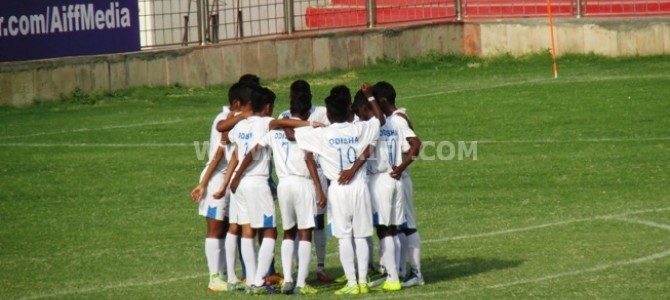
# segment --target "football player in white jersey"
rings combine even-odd
[[[397,130],[404,135],[401,147],[403,153],[403,157],[401,162],[393,167],[393,171],[389,174],[394,178],[401,181],[401,186],[403,197],[403,205],[405,221],[400,227],[401,230],[398,236],[401,247],[398,266],[400,270],[400,276],[405,278],[402,284],[403,287],[408,287],[425,284],[421,271],[420,256],[420,237],[418,232],[413,200],[413,186],[407,168],[416,158],[421,148],[421,141],[415,134],[410,121],[406,114],[395,106],[396,95],[396,91],[390,83],[382,81],[375,84],[373,88],[373,93],[375,97],[379,99],[380,106],[389,120],[393,123]],[[410,274],[406,277],[405,267],[407,258],[409,258],[410,268],[411,266]]]
[[[388,117],[386,122],[380,129],[379,138],[372,154],[367,163],[368,183],[372,198],[375,211],[373,215],[373,222],[377,230],[379,241],[381,266],[386,276],[372,282],[369,286],[374,286],[382,284],[381,289],[385,291],[397,291],[401,289],[396,262],[396,237],[398,226],[402,224],[404,219],[403,198],[401,182],[392,177],[393,168],[399,165],[402,158],[401,143],[407,138],[416,136],[410,131],[400,130],[401,126],[397,126],[394,119]],[[368,91],[359,91],[356,95],[351,109],[358,115],[360,120],[369,120],[372,116],[372,108],[367,99],[372,93],[372,88]],[[379,98],[380,103],[386,99]]]
[[[316,224],[313,232],[316,256],[317,260],[317,268],[316,277],[319,282],[327,283],[334,281],[325,271],[325,264],[327,241],[327,237],[325,225],[325,220],[326,206],[317,208]],[[312,97],[311,88],[308,82],[304,80],[295,80],[290,87],[290,99],[291,103],[300,95],[308,96],[309,111],[307,113],[307,120],[318,122],[328,125],[329,123],[326,113],[326,108],[322,106],[316,106],[312,105]],[[318,154],[315,158],[317,161],[317,169],[323,192],[327,193],[328,182],[321,167],[318,163]],[[289,118],[294,116],[289,109],[279,114],[279,118]],[[286,133],[292,136],[292,129],[287,128]]]
[[[339,240],[339,254],[341,263],[347,278],[347,285],[335,292],[336,295],[368,293],[367,279],[368,257],[368,248],[366,238],[371,236],[373,231],[372,222],[372,211],[369,192],[366,182],[365,172],[355,170],[346,184],[340,183],[340,173],[351,169],[365,150],[376,142],[379,133],[379,129],[385,119],[375,100],[371,98],[372,104],[376,117],[366,121],[350,123],[351,115],[351,95],[349,89],[344,86],[339,86],[332,89],[330,94],[326,99],[327,115],[331,124],[327,127],[314,129],[304,128],[296,129],[295,135],[298,146],[302,149],[319,155],[319,160],[325,175],[331,182],[328,191],[328,208],[333,234]],[[356,272],[356,264],[358,268],[358,278]],[[353,243],[356,245],[355,255]],[[357,264],[353,261],[357,257]]]
[[[278,189],[278,198],[284,232],[284,237],[281,247],[281,251],[284,279],[281,291],[286,294],[308,295],[317,293],[318,291],[306,283],[311,257],[311,242],[317,208],[317,199],[319,200],[318,207],[325,207],[327,199],[323,190],[318,176],[316,163],[311,153],[306,154],[303,150],[298,147],[292,135],[293,131],[280,129],[272,130],[259,140],[258,145],[272,149],[275,169],[279,180]],[[307,120],[311,106],[311,94],[304,92],[302,93],[292,93],[290,113],[297,120]],[[292,274],[292,266],[295,243],[298,243],[297,251],[298,255],[298,273],[295,283]]]
[[[209,278],[208,291],[227,291],[226,278],[226,257],[224,245],[225,235],[228,229],[228,213],[229,197],[216,200],[213,196],[223,182],[224,176],[232,150],[230,146],[222,144],[222,133],[217,130],[217,126],[233,119],[234,114],[239,113],[245,105],[241,98],[242,85],[236,84],[229,89],[228,96],[230,106],[224,106],[223,111],[216,116],[211,127],[208,155],[209,159],[200,177],[200,181],[190,194],[193,201],[199,203],[199,215],[206,217],[207,233],[205,241],[205,254],[210,275]]]
[[[231,161],[227,171],[236,173],[225,178],[222,186],[214,197],[224,196],[229,182],[232,195],[230,213],[230,227],[227,238],[236,237],[241,229],[241,249],[243,258],[247,271],[248,292],[252,294],[261,294],[266,292],[264,285],[264,277],[272,261],[274,254],[274,247],[277,234],[275,212],[273,198],[268,184],[270,152],[262,149],[257,143],[270,129],[278,127],[291,127],[306,126],[315,123],[306,121],[285,119],[275,120],[271,116],[275,98],[275,94],[268,89],[257,86],[248,86],[248,93],[253,109],[253,115],[240,122],[230,131],[229,136],[230,141],[235,144],[234,154],[239,162]],[[253,242],[254,237],[259,229],[264,238],[259,249],[257,259]],[[227,243],[226,251],[230,250]],[[228,267],[230,271],[230,261]]]

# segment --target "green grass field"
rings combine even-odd
[[[476,142],[476,161],[472,155],[459,160],[419,160],[412,167],[417,211],[423,244],[422,257],[426,285],[393,293],[373,293],[363,298],[474,298],[661,299],[670,296],[670,61],[668,56],[608,59],[594,56],[566,56],[559,59],[559,79],[552,78],[550,58],[542,54],[519,59],[497,58],[432,57],[306,77],[313,85],[316,104],[320,104],[330,88],[338,83],[355,87],[362,81],[387,80],[396,86],[399,105],[407,108],[417,133],[424,142]],[[206,292],[206,267],[203,248],[205,225],[189,197],[203,166],[194,143],[208,140],[210,123],[225,102],[226,86],[203,89],[175,88],[143,88],[96,95],[72,94],[65,103],[43,104],[25,108],[0,108],[0,299],[186,299],[247,298],[245,294],[213,294]],[[287,108],[287,89],[292,79],[264,82],[280,96],[274,112]],[[328,272],[338,276],[342,273],[336,254],[336,239],[329,239]],[[323,290],[319,297],[330,297],[337,286],[317,286]],[[427,147],[424,157],[436,154],[436,147]],[[439,155],[450,155],[448,146]]]

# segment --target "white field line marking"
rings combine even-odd
[[[174,120],[170,120],[153,122],[139,123],[135,124],[113,125],[99,127],[89,128],[80,128],[76,129],[66,130],[47,132],[41,132],[29,134],[22,135],[8,136],[1,136],[0,139],[8,139],[39,136],[50,135],[73,133],[92,131],[107,130],[128,128],[148,126],[170,124],[178,123],[184,121],[180,119],[176,119]]]
[[[146,281],[140,282],[129,282],[116,284],[112,285],[98,286],[88,288],[73,290],[63,290],[58,292],[47,294],[37,295],[21,298],[20,299],[28,300],[46,298],[63,296],[75,294],[81,294],[93,292],[97,292],[121,288],[127,288],[139,286],[148,286],[164,284],[179,281],[192,279],[199,278],[205,276],[202,274],[192,274],[194,275],[185,276],[177,278],[173,278],[161,280]]]
[[[419,98],[433,96],[449,94],[472,91],[476,91],[488,89],[492,89],[511,86],[522,85],[541,82],[550,81],[549,79],[537,79],[533,80],[529,80],[516,82],[505,83],[483,86],[474,87],[458,88],[452,90],[446,91],[440,91],[422,94],[402,97],[400,98],[401,100]]]
[[[410,99],[441,95],[458,93],[471,91],[475,91],[521,85],[543,83],[565,83],[584,82],[584,78],[577,77],[573,79],[556,81],[554,78],[545,78],[497,84],[484,86],[472,87],[456,88],[452,90],[427,93],[423,94],[400,97],[400,99]],[[647,79],[668,78],[670,75],[659,75],[635,76],[606,76],[598,78],[589,78],[589,81],[602,81],[615,80],[638,79]]]
[[[617,214],[606,215],[548,223],[531,226],[484,233],[458,236],[439,239],[435,239],[422,241],[423,244],[442,242],[465,239],[495,236],[498,235],[522,232],[580,222],[614,219],[629,216],[649,213],[670,211],[670,206],[664,208],[646,209]],[[81,289],[64,290],[56,293],[37,295],[21,298],[22,299],[37,299],[68,295],[73,294],[80,294],[97,291],[139,286],[146,286],[205,277],[207,273],[203,273],[199,275],[193,275],[163,280],[143,282],[122,283],[114,285],[96,287]],[[670,249],[666,251],[637,259],[606,265],[595,267],[587,270],[606,267],[607,268],[623,265],[638,263],[663,257],[670,255]],[[464,289],[459,291],[452,291],[418,294],[412,294],[410,296],[419,295],[436,295],[448,293],[459,293],[478,289]],[[550,276],[542,277],[546,280],[571,275],[577,275],[572,273],[579,272],[583,273],[596,271],[585,271],[583,270],[564,273],[558,277],[548,278]],[[511,285],[517,285],[528,282],[519,282]],[[406,297],[410,295],[399,295],[396,297]],[[335,255],[337,253],[328,253],[327,256]],[[527,281],[530,283],[542,280],[534,279],[536,281]],[[479,289],[492,288],[494,287],[484,287]],[[388,298],[394,298],[394,296],[389,296]]]
[[[601,143],[624,142],[642,142],[665,141],[670,141],[670,137],[649,137],[645,138],[586,138],[566,140],[547,139],[527,140],[481,140],[475,141],[479,144],[527,144],[529,143],[536,144],[571,143]]]
[[[503,288],[530,283],[534,283],[556,279],[569,276],[573,276],[602,271],[613,268],[643,263],[670,256],[670,248],[663,251],[642,257],[600,265],[594,267],[549,275],[532,279],[528,279],[509,282],[490,285],[478,288],[470,289],[463,289],[459,290],[411,294],[412,295],[395,295],[372,297],[374,299],[387,299],[411,296],[430,296],[454,294],[487,289],[492,289]],[[629,223],[638,224],[670,231],[670,225],[624,217],[624,216],[651,212],[665,211],[669,208],[664,209],[640,211],[627,214],[612,215],[592,218],[592,220],[599,219],[620,221]]]
[[[443,291],[424,293],[420,293],[404,295],[395,295],[372,297],[372,299],[385,299],[410,297],[423,296],[431,296],[455,294],[488,289],[494,289],[503,288],[525,284],[534,283],[556,279],[564,277],[573,276],[602,271],[612,268],[638,264],[663,258],[670,256],[670,248],[664,251],[630,260],[620,261],[608,264],[604,264],[589,268],[573,271],[554,274],[532,279],[521,280],[491,285],[478,288],[449,291]]]
[[[626,213],[606,215],[599,216],[588,218],[581,218],[542,224],[524,227],[507,229],[477,234],[470,234],[422,241],[424,244],[445,242],[450,241],[466,239],[478,238],[495,236],[505,234],[516,233],[540,229],[557,226],[566,225],[579,222],[585,222],[606,219],[612,219],[635,215],[658,212],[670,211],[670,207],[664,208],[639,210]]]
[[[670,225],[658,223],[650,221],[634,219],[634,218],[617,217],[613,217],[612,219],[625,222],[637,224],[644,225],[665,230],[670,231]]]

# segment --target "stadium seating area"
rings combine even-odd
[[[455,18],[456,12],[454,5],[455,0],[377,0],[377,23],[381,24],[445,18]],[[463,18],[467,19],[506,18],[524,18],[546,16],[547,12],[547,0],[461,0]],[[305,13],[305,20],[308,28],[329,28],[367,25],[365,8],[366,0],[332,0],[330,5],[322,7],[308,7]],[[582,14],[587,17],[638,16],[670,15],[670,0],[647,1],[633,0],[582,0]],[[552,0],[552,13],[556,16],[576,16],[575,1],[571,0]]]

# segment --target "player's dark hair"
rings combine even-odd
[[[328,114],[332,121],[337,122],[345,122],[348,120],[349,112],[351,104],[351,96],[349,88],[343,85],[334,87],[331,91],[331,94],[326,98],[325,102]]]
[[[386,98],[387,102],[394,105],[395,103],[396,96],[396,92],[393,86],[389,83],[385,81],[381,81],[376,83],[373,87],[373,96],[378,99],[382,98]]]
[[[245,74],[241,76],[240,77],[238,80],[239,83],[247,84],[251,84],[260,85],[260,79],[257,75],[253,74]]]
[[[276,96],[274,92],[267,88],[262,87],[258,86],[252,86],[251,91],[251,100],[253,112],[256,113],[263,111],[264,107],[269,103],[273,107]]]
[[[343,85],[339,85],[334,87],[333,87],[330,92],[330,95],[343,95],[348,97],[350,102],[351,100],[351,94],[350,90],[347,86]]]
[[[246,85],[238,82],[234,84],[229,88],[228,93],[228,99],[231,106],[232,106],[234,100],[238,100],[243,105],[244,105],[249,102],[248,101],[248,96],[245,100],[244,94],[246,89]]]
[[[368,109],[372,109],[372,107],[366,96],[365,96],[361,90],[360,90],[355,94],[352,106],[352,112],[358,114],[359,110],[364,107]]]
[[[311,88],[308,82],[304,80],[296,80],[291,84],[290,89],[291,99],[293,99],[294,95],[296,95],[299,93],[306,93],[311,95]]]
[[[290,107],[290,113],[295,116],[295,115],[306,116],[309,112],[312,106],[311,101],[312,97],[310,93],[304,92],[300,92],[295,94],[291,100]]]

